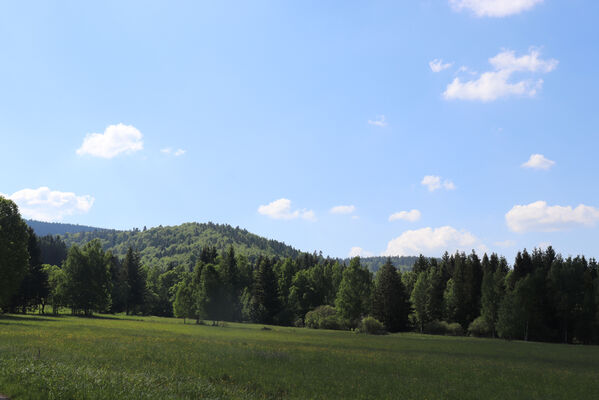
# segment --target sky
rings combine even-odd
[[[445,251],[499,252],[511,262],[518,249],[552,246],[561,254],[598,257],[599,221],[599,115],[597,108],[599,49],[599,2],[587,0],[470,0],[359,1],[256,1],[249,2],[119,1],[97,3],[70,1],[2,2],[0,10],[0,193],[18,203],[22,217],[119,229],[209,221],[237,226],[306,251],[316,250],[335,257],[354,255],[440,255]]]

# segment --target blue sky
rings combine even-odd
[[[597,185],[599,132],[596,94],[599,90],[598,2],[583,0],[421,0],[416,1],[326,2],[104,2],[100,5],[77,2],[3,3],[0,7],[0,171],[0,192],[16,201],[25,217],[121,229],[177,224],[189,221],[227,223],[308,251],[319,250],[333,256],[384,254],[439,256],[444,250],[493,250],[512,258],[518,249],[552,244],[561,253],[598,256],[599,190]]]

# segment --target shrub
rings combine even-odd
[[[464,335],[464,331],[462,327],[459,323],[455,322],[447,325],[447,333],[445,334],[452,336],[462,336]]]
[[[458,323],[450,323],[443,321],[436,320],[432,321],[425,325],[424,332],[431,334],[445,335],[456,336],[462,336],[464,333],[462,326]]]
[[[468,327],[468,331],[471,336],[478,337],[487,337],[491,336],[491,330],[488,324],[485,319],[481,316],[477,317]]]
[[[318,329],[342,329],[343,327],[338,318],[335,308],[327,305],[317,307],[315,310],[314,310],[307,313],[305,317],[305,326],[309,328]]]
[[[376,334],[382,334],[386,333],[383,324],[379,321],[373,317],[370,316],[363,318],[358,328],[359,333]]]

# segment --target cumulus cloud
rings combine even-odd
[[[439,59],[433,59],[435,60],[429,62],[429,66],[432,71],[436,73],[440,72],[451,67],[454,63],[443,63],[443,60]]]
[[[355,206],[353,205],[338,205],[340,206],[335,206],[331,208],[330,213],[335,214],[352,214],[355,210]]]
[[[258,211],[261,214],[273,219],[290,220],[299,218],[311,221],[315,221],[316,219],[314,211],[305,209],[299,210],[300,209],[292,210],[290,199],[281,198],[272,202],[267,205],[263,205],[259,206]]]
[[[555,166],[555,161],[548,159],[541,154],[532,154],[527,162],[523,163],[522,167],[526,168],[546,170],[550,169],[554,164]]]
[[[474,13],[478,17],[503,17],[520,13],[528,10],[532,8],[536,5],[543,2],[543,0],[449,0],[454,10],[459,11],[467,9]]]
[[[596,225],[599,220],[599,209],[581,204],[574,208],[570,206],[550,206],[544,201],[539,201],[524,205],[517,205],[505,214],[506,223],[511,230],[519,233],[536,231],[537,232],[553,232],[581,226],[586,227],[591,227]]]
[[[41,187],[37,189],[24,189],[16,192],[11,195],[2,195],[12,200],[17,204],[23,217],[38,220],[51,222],[60,221],[66,216],[77,214],[87,213],[92,208],[94,201],[94,197],[87,195],[79,196],[71,192],[64,192],[51,190],[47,187]]]
[[[433,192],[434,191],[443,188],[447,190],[453,190],[456,188],[454,183],[450,180],[446,179],[443,182],[441,177],[433,175],[427,175],[422,179],[421,184],[427,187],[429,191]]]
[[[443,95],[445,99],[473,100],[486,102],[493,101],[499,98],[515,95],[533,97],[542,87],[543,79],[527,79],[514,81],[510,80],[514,74],[519,72],[536,73],[549,73],[557,67],[558,61],[554,59],[544,60],[540,58],[540,52],[536,49],[530,49],[528,54],[517,57],[514,51],[506,50],[489,59],[489,63],[493,66],[494,70],[482,73],[477,79],[462,81],[458,76],[448,85]]]
[[[350,258],[357,257],[370,257],[374,256],[374,254],[361,248],[362,247],[352,247],[348,255]]]
[[[380,115],[374,120],[368,120],[368,124],[375,126],[381,127],[385,127],[389,124],[386,121],[385,117],[384,115]]]
[[[411,211],[403,211],[394,213],[389,216],[389,221],[402,220],[413,222],[418,221],[421,217],[421,213],[420,211],[416,209],[412,209]]]
[[[143,136],[139,130],[131,125],[125,125],[121,123],[115,125],[109,125],[103,133],[90,133],[86,135],[81,146],[76,152],[79,156],[87,154],[93,156],[103,158],[112,158],[120,154],[129,154],[143,149]]]
[[[463,230],[459,231],[450,226],[442,226],[444,227],[434,228],[428,227],[416,230],[408,230],[389,242],[386,251],[382,254],[385,256],[411,256],[421,254],[428,256],[438,256],[445,251],[453,252],[457,250],[466,251],[474,249],[483,252],[488,249],[483,245],[479,239],[469,232]]]
[[[181,149],[173,150],[173,149],[169,147],[159,150],[163,153],[167,155],[172,155],[177,157],[182,155],[186,153],[186,150]]]

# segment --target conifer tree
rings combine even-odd
[[[397,332],[405,329],[407,325],[407,318],[409,311],[405,289],[396,268],[392,264],[389,258],[378,272],[373,297],[372,313],[374,317],[383,323],[389,332]]]
[[[133,250],[132,247],[129,247],[123,263],[124,268],[126,272],[128,290],[126,310],[127,314],[132,313],[134,315],[143,303],[146,286],[145,275],[141,266],[141,258],[139,252]]]

